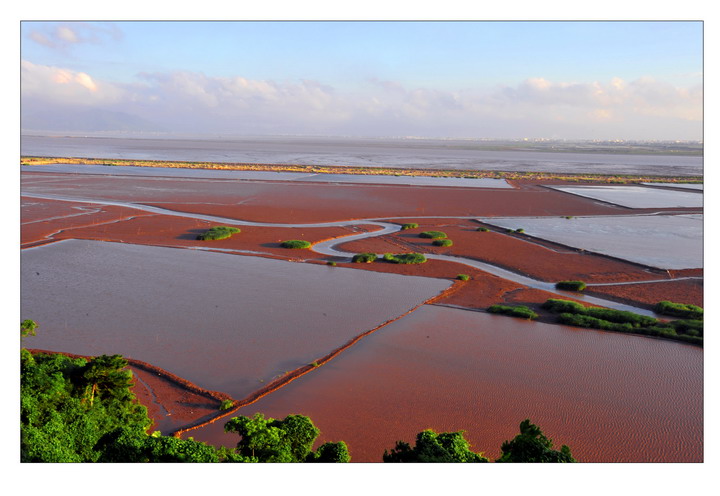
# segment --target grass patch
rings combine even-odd
[[[238,228],[227,226],[214,226],[206,231],[206,232],[197,236],[197,239],[206,241],[209,240],[218,240],[230,238],[233,234],[241,232]]]
[[[456,278],[459,280],[464,281],[468,281],[470,278],[470,276],[466,274],[458,274]]]
[[[558,314],[557,321],[562,324],[580,327],[620,332],[628,332],[671,339],[696,344],[703,345],[703,320],[691,319],[664,322],[652,317],[637,314],[632,312],[585,306],[576,302],[557,299],[550,299],[543,304],[542,308]]]
[[[439,231],[424,231],[419,234],[419,237],[423,238],[438,239],[447,238],[447,237],[446,233]]]
[[[422,254],[418,253],[396,254],[386,253],[383,257],[384,260],[391,263],[402,264],[419,264],[424,263],[427,261],[426,257]]]
[[[486,310],[491,313],[499,314],[531,320],[537,319],[538,315],[536,313],[526,306],[520,305],[515,306],[503,305],[492,305]]]
[[[433,240],[432,244],[436,246],[445,247],[449,247],[453,245],[453,241],[449,239],[445,238],[446,239],[437,239]]]
[[[677,303],[666,301],[662,301],[655,304],[654,311],[659,314],[695,320],[703,319],[703,308],[694,305]]]
[[[407,223],[402,225],[401,230],[405,230],[417,228],[420,226],[416,223]]]
[[[352,262],[355,263],[370,263],[374,262],[377,258],[377,255],[374,253],[359,253],[361,254],[357,254],[352,257]]]
[[[307,241],[303,240],[286,240],[281,243],[281,247],[291,249],[306,249],[311,247],[311,243]]]
[[[560,281],[554,286],[558,289],[572,291],[578,291],[576,292],[582,291],[586,288],[586,284],[582,281]]]

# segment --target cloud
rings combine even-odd
[[[63,68],[37,65],[22,61],[22,102],[99,107],[109,110],[128,112],[185,132],[344,134],[509,137],[525,136],[583,138],[626,137],[630,139],[698,139],[702,137],[702,111],[703,91],[701,86],[682,88],[648,78],[631,81],[615,78],[605,82],[556,82],[541,78],[531,78],[514,84],[488,89],[474,88],[452,91],[429,88],[412,88],[397,82],[373,79],[355,90],[343,90],[309,79],[287,81],[257,80],[241,77],[215,77],[188,71],[141,73],[134,84],[121,84],[97,80],[92,75]]]
[[[112,84],[95,81],[91,76],[85,73],[57,67],[34,64],[25,60],[21,60],[21,92],[23,103],[40,104],[75,105],[81,107],[104,105],[110,105],[122,101],[125,92],[122,88]]]
[[[123,36],[122,32],[118,26],[112,23],[67,22],[69,23],[34,23],[35,28],[27,34],[27,38],[36,43],[52,49],[63,50],[67,50],[76,45],[85,43],[98,44],[120,40]]]

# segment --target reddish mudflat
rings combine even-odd
[[[146,203],[180,211],[208,214],[258,222],[300,223],[383,217],[388,218],[407,216],[476,216],[567,215],[606,215],[626,213],[626,209],[609,205],[602,205],[585,198],[547,189],[500,189],[402,186],[351,184],[328,184],[272,181],[268,182],[200,179],[187,179],[116,176],[110,177],[73,174],[73,182],[67,181],[68,174],[56,174],[23,172],[23,190],[38,193],[46,192],[82,196],[86,198],[107,199]]]
[[[398,439],[413,442],[416,433],[428,427],[440,431],[464,430],[474,448],[496,459],[502,442],[516,435],[520,421],[530,417],[557,445],[568,444],[576,458],[585,462],[701,462],[703,458],[703,352],[700,348],[648,338],[528,322],[511,318],[427,305],[360,342],[338,358],[237,413],[251,417],[256,411],[278,419],[292,413],[308,415],[323,433],[319,442],[346,440],[355,462],[379,462]],[[196,439],[231,445],[237,441],[230,435],[222,434],[222,421],[206,428],[187,432]]]
[[[64,240],[59,245],[23,250],[23,317],[38,320],[42,330],[32,344],[54,350],[86,354],[117,353],[147,361],[204,387],[240,398],[253,393],[288,371],[303,367],[372,327],[397,316],[447,287],[461,272],[470,276],[469,282],[456,281],[435,303],[482,310],[495,303],[527,304],[534,308],[555,295],[451,261],[431,260],[421,265],[338,263],[338,267],[323,267],[175,248],[199,248],[322,263],[331,258],[308,250],[280,249],[280,240],[304,239],[312,243],[379,228],[373,225],[300,227],[240,226],[242,232],[225,241],[199,242],[196,235],[218,222],[192,218],[197,213],[238,220],[288,224],[379,218],[397,223],[418,222],[420,228],[342,245],[349,252],[419,252],[454,255],[487,262],[545,281],[580,279],[589,283],[632,282],[702,274],[702,269],[660,272],[507,232],[477,232],[474,218],[500,216],[628,215],[628,209],[545,188],[531,181],[515,181],[516,189],[496,189],[340,184],[22,172],[23,194],[68,196],[68,201],[22,198],[22,248]],[[440,431],[464,429],[475,448],[497,458],[501,442],[516,435],[520,421],[528,417],[559,445],[567,443],[580,461],[702,461],[702,348],[661,340],[530,322],[476,312],[426,305],[357,342],[335,358],[238,412],[246,416],[258,411],[277,418],[293,413],[307,414],[324,433],[321,441],[347,440],[355,461],[379,461],[398,438],[412,442],[418,431],[430,427]],[[136,391],[162,431],[170,431],[213,413],[214,402],[199,401],[140,372]],[[674,282],[593,287],[592,291],[648,307],[660,299],[702,305],[702,282]],[[221,434],[224,420],[185,435],[231,446],[237,441]],[[74,201],[69,198],[142,203],[188,214],[177,216],[120,206]],[[423,230],[444,230],[455,245],[441,249],[416,235]]]

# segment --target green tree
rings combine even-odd
[[[102,437],[98,444],[98,449],[102,452],[98,462],[123,463],[145,463],[149,462],[162,463],[177,463],[181,462],[208,463],[220,461],[220,452],[215,448],[204,443],[188,439],[187,440],[168,436],[150,435],[131,429],[120,428]]]
[[[544,435],[539,427],[531,423],[529,418],[520,423],[520,433],[511,441],[505,441],[501,446],[502,453],[501,457],[495,462],[528,463],[541,463],[545,462],[560,463],[577,462],[572,456],[568,447],[563,445],[559,451],[552,449],[553,445],[552,441]]]
[[[469,462],[488,462],[489,460],[480,453],[476,453],[470,450],[470,445],[463,435],[464,431],[437,433],[430,428],[417,434],[415,447],[411,447],[408,443],[399,440],[389,454],[386,450],[383,456],[383,462],[402,463],[446,463]]]
[[[244,461],[261,462],[297,463],[302,462],[350,461],[345,443],[326,443],[319,448],[317,452],[312,452],[312,446],[320,432],[313,424],[309,418],[301,415],[288,415],[284,420],[278,420],[271,418],[266,418],[260,413],[256,413],[253,418],[242,416],[233,418],[225,424],[225,431],[238,433],[241,438],[236,447],[236,452]]]
[[[34,336],[36,335],[36,331],[38,324],[34,321],[30,319],[25,319],[21,324],[21,337]]]
[[[324,463],[346,463],[350,461],[351,457],[347,445],[342,441],[335,443],[328,442],[322,445],[313,453],[309,454],[305,461],[307,462]]]
[[[102,453],[96,446],[101,438],[121,426],[142,434],[151,424],[146,408],[138,404],[129,388],[129,373],[120,369],[126,365],[125,361],[116,357],[99,357],[93,360],[75,359],[58,354],[39,354],[34,356],[26,350],[21,350],[21,462],[96,462]]]

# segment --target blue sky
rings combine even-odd
[[[48,119],[71,112],[99,110],[128,113],[170,131],[251,134],[290,134],[410,135],[507,138],[528,137],[580,139],[702,139],[703,24],[699,22],[532,22],[117,22],[113,23],[23,22],[21,27],[22,101],[24,114],[44,109]]]

